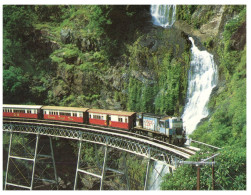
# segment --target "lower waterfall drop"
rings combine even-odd
[[[213,55],[205,51],[200,51],[196,46],[192,37],[189,37],[189,39],[192,43],[192,49],[191,47],[192,55],[192,59],[190,64],[190,68],[188,76],[187,102],[184,111],[182,118],[183,118],[184,125],[187,134],[191,134],[195,130],[197,125],[200,121],[202,119],[208,116],[209,113],[207,107],[212,89],[216,86],[217,82],[217,67],[213,59]]]
[[[153,169],[151,173],[150,180],[148,187],[148,190],[161,190],[160,186],[162,179],[162,177],[168,173],[169,173],[169,168],[161,163],[157,161],[155,161],[153,167]]]

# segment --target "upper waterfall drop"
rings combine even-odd
[[[216,86],[217,82],[217,67],[213,59],[213,55],[205,51],[200,51],[196,46],[192,37],[189,37],[189,39],[192,43],[192,47],[191,50],[192,54],[192,58],[188,75],[188,82],[187,101],[182,118],[183,118],[184,126],[186,129],[187,134],[191,134],[196,127],[200,120],[208,116],[209,113],[207,108],[207,104],[209,100],[212,89]]]
[[[173,25],[175,21],[176,9],[176,5],[151,5],[151,14],[153,18],[153,23],[156,25],[164,27],[164,28],[169,27]]]

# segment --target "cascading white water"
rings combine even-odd
[[[190,68],[188,78],[187,104],[186,104],[182,118],[183,118],[184,125],[187,134],[191,134],[196,127],[200,120],[208,116],[207,104],[209,100],[212,89],[216,86],[217,82],[217,67],[213,59],[213,55],[205,51],[201,51],[195,46],[193,38],[189,37],[192,43],[192,49],[191,47],[192,55],[192,59],[190,64]]]
[[[176,6],[174,5],[151,5],[151,14],[153,18],[153,22],[156,26],[157,25],[161,26],[165,28],[169,26],[172,26],[175,21],[176,10]]]
[[[174,24],[175,20],[176,12],[176,6],[174,5],[151,5],[151,14],[153,19],[153,23],[156,25],[164,27],[164,28],[169,27],[170,27]],[[158,162],[155,162],[153,166],[153,170],[151,174],[150,180],[150,184],[148,184],[148,189],[151,190],[160,190],[160,185],[162,178],[165,174],[169,173],[169,169],[167,167],[163,167],[163,164]]]
[[[148,189],[151,190],[160,190],[160,185],[162,178],[165,174],[169,173],[169,171],[168,167],[163,165],[164,164],[157,162],[159,161],[155,161],[154,163],[153,170],[151,174],[150,180],[150,184],[148,185]]]

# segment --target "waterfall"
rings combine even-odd
[[[215,62],[214,64],[213,55],[205,51],[201,51],[195,46],[193,38],[189,37],[190,41],[192,42],[192,46],[191,50],[192,54],[192,59],[190,65],[190,69],[188,75],[188,82],[187,101],[182,118],[183,118],[184,125],[187,134],[191,134],[196,127],[200,120],[208,116],[207,104],[209,100],[212,89],[216,86],[217,82],[217,68]]]
[[[175,21],[176,10],[176,6],[174,5],[151,5],[151,14],[153,18],[153,23],[156,25],[161,26],[165,28],[166,27],[172,26]]]
[[[161,163],[157,161],[155,161],[153,167],[153,171],[151,173],[150,181],[148,187],[149,190],[160,190],[160,186],[162,179],[162,177],[168,173],[169,173],[169,168]]]
[[[151,14],[153,19],[153,23],[156,25],[161,26],[165,28],[167,27],[171,27],[174,24],[175,20],[176,10],[176,6],[174,5],[151,5]],[[169,173],[169,171],[168,167],[165,166],[157,161],[157,162],[154,163],[152,173],[151,171],[150,184],[148,185],[148,189],[151,190],[160,190],[160,185],[162,178],[165,174]]]

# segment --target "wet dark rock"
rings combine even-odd
[[[231,37],[232,43],[231,45],[232,49],[237,50],[243,50],[245,45],[246,45],[246,22],[244,22]]]
[[[70,29],[62,29],[60,32],[61,39],[62,43],[67,44],[72,43],[74,40],[74,34],[72,30]]]

